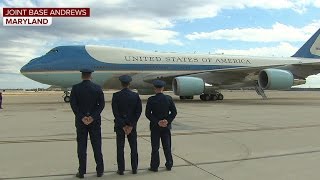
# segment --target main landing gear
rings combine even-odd
[[[200,99],[203,101],[210,101],[223,100],[224,98],[223,94],[222,94],[218,92],[214,94],[202,94],[200,95]]]
[[[200,99],[203,101],[210,101],[223,100],[224,98],[223,94],[222,94],[219,92],[215,91],[215,92],[208,94],[205,93],[200,95]],[[195,97],[193,96],[180,96],[180,100],[191,100]]]
[[[192,96],[180,96],[180,100],[191,100],[195,97]]]
[[[64,96],[63,94],[64,100],[64,102],[69,103],[70,101],[70,92],[68,91],[64,91]]]

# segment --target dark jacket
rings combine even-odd
[[[169,122],[167,128],[171,129],[171,124],[177,114],[177,111],[174,103],[171,96],[165,95],[163,93],[159,93],[155,95],[150,97],[149,97],[147,102],[145,114],[148,119],[149,119],[150,123],[150,129],[154,127],[160,127],[158,124],[159,121],[165,119]]]
[[[100,115],[103,110],[105,106],[105,101],[103,92],[100,86],[94,83],[89,80],[85,80],[80,83],[73,86],[72,89],[70,97],[70,104],[73,111],[75,115],[75,121],[76,127],[79,127],[79,125],[84,125],[83,121],[82,123],[82,118],[86,116],[90,116],[95,120],[91,123],[94,125],[101,125],[101,115]]]
[[[125,126],[126,125],[133,126],[131,127],[136,128],[137,123],[140,117],[142,110],[142,105],[141,100],[138,94],[134,92],[127,88],[125,88],[113,94],[112,103],[112,108],[113,114],[115,118],[114,123],[115,121],[115,128],[121,128]]]

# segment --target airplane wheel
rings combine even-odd
[[[218,100],[223,100],[224,98],[224,96],[223,95],[219,93],[217,97]]]
[[[180,96],[180,100],[191,100],[195,97],[192,96]]]
[[[188,96],[185,98],[191,100],[195,97],[192,96]]]
[[[201,94],[200,97],[201,100],[203,101],[207,100],[205,98],[206,94]]]
[[[210,101],[212,97],[210,97],[212,96],[208,94],[204,94],[204,100],[206,101]]]
[[[217,96],[212,94],[202,94],[201,96],[200,94],[200,99],[203,101],[208,101],[215,100],[213,101],[217,100]]]
[[[216,101],[218,98],[216,94],[211,94],[213,95],[209,95],[211,96],[211,100],[214,101]]]
[[[70,96],[65,96],[64,98],[64,102],[69,103],[70,101]]]

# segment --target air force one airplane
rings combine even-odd
[[[277,90],[288,89],[294,85],[303,84],[307,76],[320,73],[320,29],[291,57],[286,58],[264,57],[236,56],[220,55],[148,52],[140,50],[113,47],[93,46],[63,46],[55,47],[43,56],[33,59],[21,68],[21,73],[25,76],[41,83],[58,86],[62,87],[66,89],[64,99],[67,103],[70,100],[69,93],[67,89],[80,82],[79,70],[83,68],[90,68],[95,70],[93,77],[94,82],[107,89],[117,89],[121,88],[118,78],[120,75],[127,74],[133,77],[131,87],[144,95],[153,93],[152,81],[156,79],[164,80],[167,84],[166,90],[173,90],[174,94],[180,96],[180,99],[193,99],[193,96],[200,95],[200,99],[204,101],[215,100],[223,100],[223,95],[218,91],[221,89],[255,87],[258,94],[265,98],[264,89]]]

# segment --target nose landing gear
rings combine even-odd
[[[64,102],[69,103],[70,101],[70,92],[68,91],[64,91],[64,96],[63,94]]]

